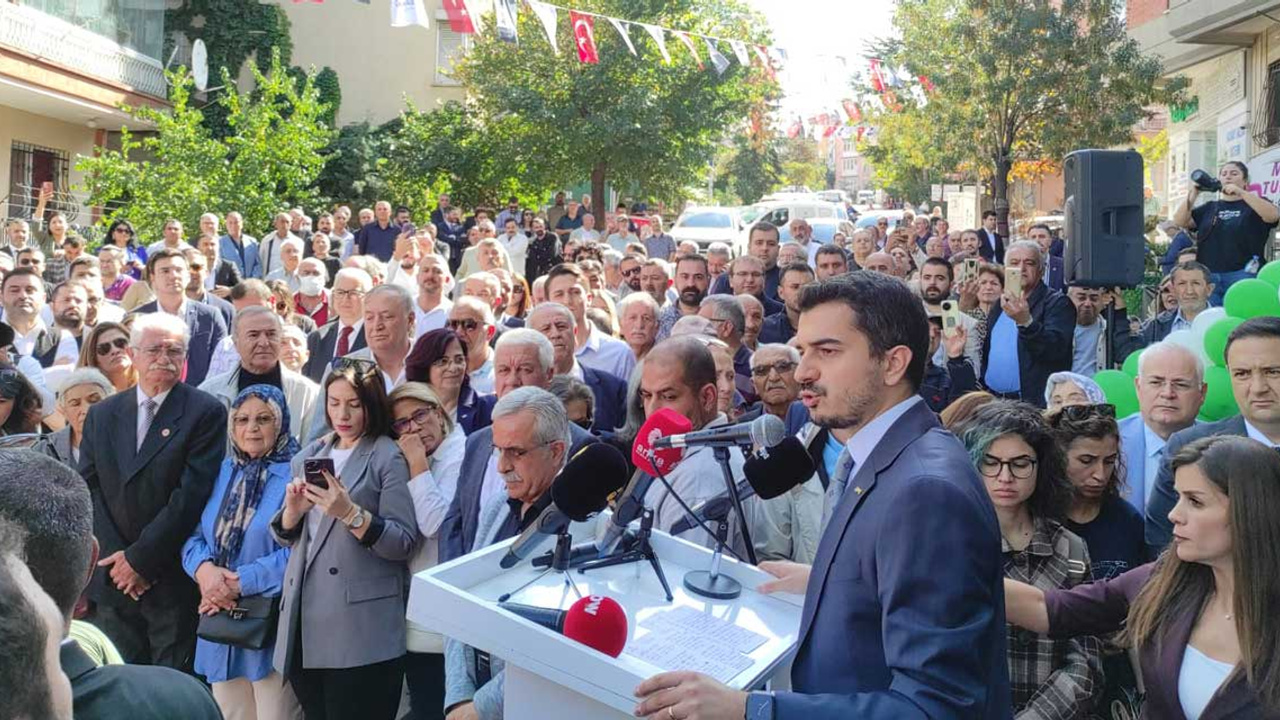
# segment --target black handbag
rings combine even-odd
[[[234,608],[220,611],[216,614],[201,616],[196,636],[207,641],[250,650],[262,650],[272,645],[275,641],[279,617],[279,597],[255,596],[239,597]]]

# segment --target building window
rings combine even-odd
[[[460,86],[459,82],[451,76],[451,72],[457,59],[469,48],[470,41],[468,35],[455,32],[448,28],[446,23],[437,23],[436,28],[437,36],[434,81],[436,85],[451,86]]]
[[[77,208],[67,192],[69,185],[70,156],[68,152],[15,141],[11,147],[11,159],[8,215],[29,220],[34,211],[39,190],[44,182],[52,182],[57,193],[48,209],[61,211],[72,220]]]
[[[1255,113],[1255,118],[1253,126],[1253,139],[1261,149],[1280,143],[1280,61],[1269,64],[1267,72],[1267,77],[1265,86],[1260,98],[1260,104]]]

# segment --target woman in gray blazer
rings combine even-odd
[[[291,684],[309,720],[394,720],[399,703],[406,646],[407,561],[413,554],[418,535],[407,462],[390,434],[390,410],[381,374],[372,362],[340,357],[324,385],[325,418],[331,431],[307,446],[295,456],[285,505],[271,523],[278,543],[293,548],[285,574],[274,663]],[[304,481],[302,473],[306,458],[332,458],[336,475],[325,474],[327,489]]]

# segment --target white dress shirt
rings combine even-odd
[[[155,413],[157,418],[164,402],[171,392],[171,388],[162,392],[151,398],[147,396],[139,384],[136,388],[136,402],[138,406],[137,421],[135,436],[136,446],[140,447],[141,443],[149,429],[144,403],[149,399],[154,401],[157,405]]]
[[[857,473],[894,423],[916,404],[924,400],[918,395],[913,394],[910,398],[902,401],[875,418],[855,433],[845,444],[853,463],[850,479]]]

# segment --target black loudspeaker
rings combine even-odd
[[[1066,245],[1064,256],[1064,269],[1067,282],[1099,287],[1134,287],[1143,281],[1145,252],[1143,178],[1143,161],[1138,152],[1085,149],[1066,155],[1063,166],[1065,186],[1064,226]]]

